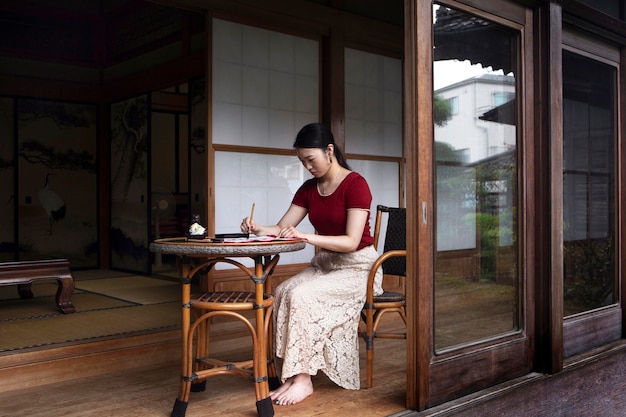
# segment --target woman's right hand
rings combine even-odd
[[[247,217],[243,219],[241,223],[240,228],[243,233],[248,233],[257,234],[255,233],[258,229],[258,225],[248,217]]]

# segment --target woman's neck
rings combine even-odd
[[[332,183],[341,173],[343,169],[342,168],[338,163],[335,163],[331,164],[327,172],[320,178],[320,182],[323,184],[332,184]]]
[[[345,177],[348,170],[344,168],[338,164],[332,164],[328,171],[327,171],[325,175],[318,179],[318,190],[321,195],[324,196],[328,195],[335,191],[341,182]]]

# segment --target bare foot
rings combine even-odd
[[[287,381],[283,386],[287,385],[288,382],[291,381],[285,390],[272,396],[272,400],[279,405],[292,405],[300,402],[313,393],[313,386],[310,375],[306,374],[298,374]]]
[[[295,377],[290,377],[280,386],[277,389],[270,392],[270,396],[272,401],[275,401],[279,395],[286,391],[291,385],[292,384]]]

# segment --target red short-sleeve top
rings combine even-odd
[[[308,180],[299,188],[294,197],[292,203],[303,208],[307,209],[310,222],[315,228],[318,234],[330,236],[346,235],[347,209],[361,209],[370,210],[372,196],[366,180],[359,174],[351,171],[332,194],[325,196],[320,195],[317,188],[317,179],[313,178]],[[365,224],[358,250],[373,244],[368,215],[368,219]]]

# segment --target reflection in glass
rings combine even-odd
[[[621,0],[578,0],[578,1],[596,9],[613,17],[618,19],[622,18],[620,12],[620,6]]]
[[[615,137],[615,68],[568,51],[563,51],[563,192],[564,312],[565,316],[615,303],[615,266],[614,231],[615,195],[614,188],[615,172],[613,160]]]
[[[472,15],[442,6],[434,5],[434,90],[436,206],[435,291],[435,349],[442,349],[516,330],[519,326],[518,319],[517,152],[517,119],[518,105],[515,74],[517,67],[517,32]]]

